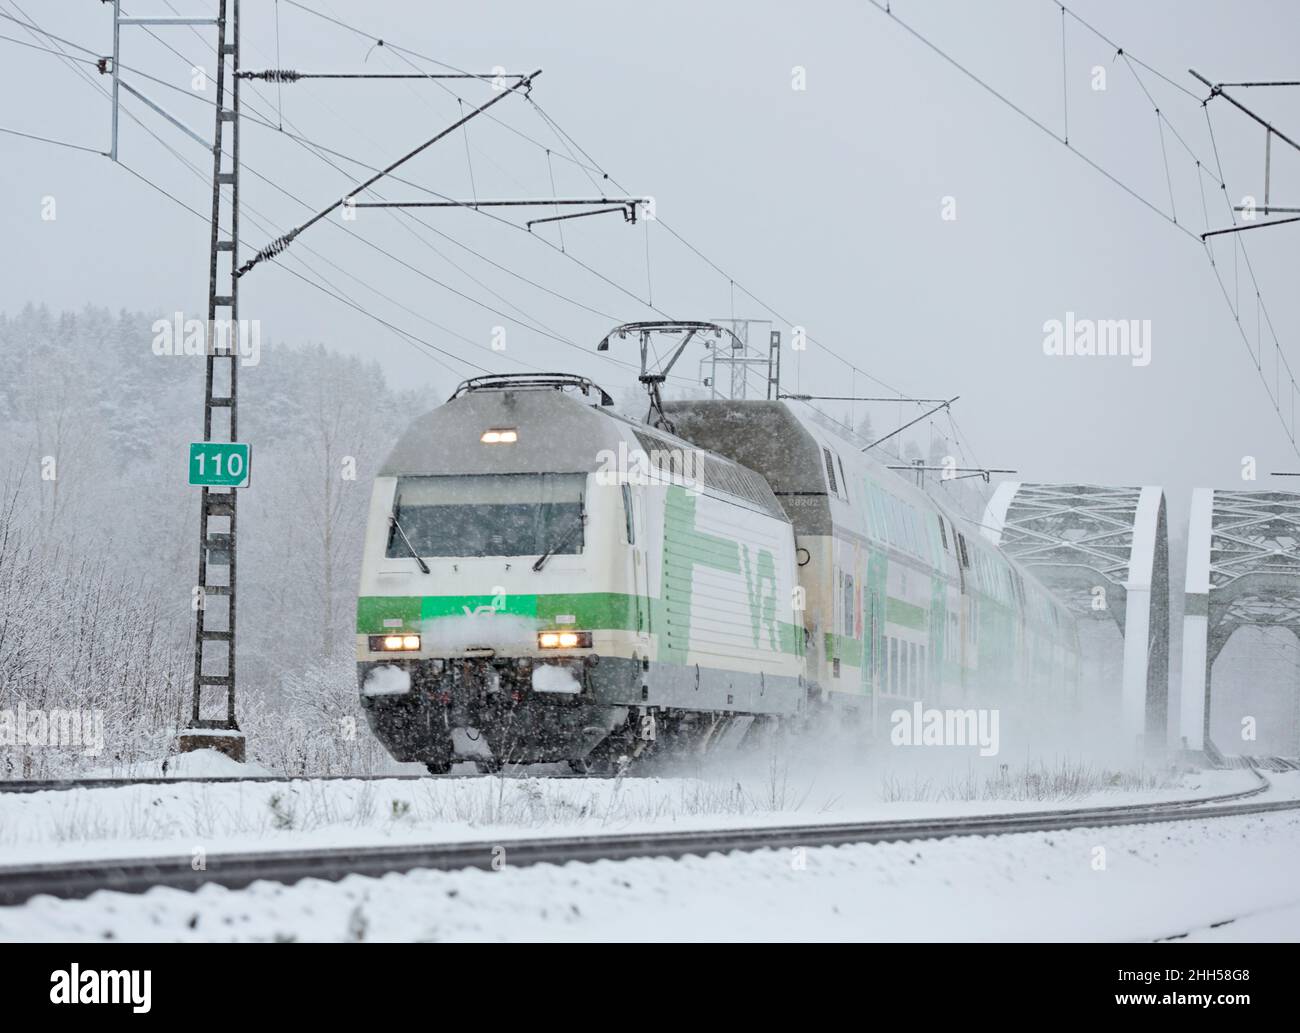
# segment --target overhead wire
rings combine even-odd
[[[1173,126],[1137,72],[1135,63],[1204,108],[1218,174],[1218,184],[1227,200],[1227,189],[1208,111],[1208,101],[1139,58],[1107,36],[1058,0],[1046,0],[1115,49],[1117,57],[1123,57],[1139,86],[1156,111],[1171,207],[1168,213],[1101,165],[1040,120],[1036,118],[901,18],[891,6],[875,0],[867,0],[868,4],[973,82],[1038,129],[1066,147],[1068,151],[1177,229],[1203,246],[1230,311],[1249,351],[1249,341],[1241,324],[1238,303],[1234,303],[1220,274],[1212,248],[1207,240],[1178,221],[1174,201],[1174,194],[1163,133],[1166,125],[1196,163],[1198,182],[1203,194],[1201,178],[1205,165]],[[1288,362],[1281,353],[1281,343],[1275,336],[1276,359],[1279,369],[1277,396],[1270,389],[1260,369],[1261,380],[1293,449],[1300,455],[1300,444],[1282,412],[1280,397],[1280,367],[1285,363],[1292,392],[1291,409],[1295,410],[1297,387]],[[1234,262],[1239,253],[1244,256],[1254,286],[1259,295],[1259,286],[1244,243],[1234,236]],[[1208,229],[1208,212],[1203,204]]]
[[[296,0],[284,0],[291,6],[325,20],[376,43],[382,42],[385,48],[391,51],[417,71],[422,71],[410,58],[423,60],[442,68],[446,68],[467,75],[464,70],[440,60],[396,44],[350,24],[335,16],[331,16],[315,10]],[[551,117],[544,112],[532,97],[525,97],[527,101],[535,108],[543,119],[564,142],[567,149],[571,144],[586,160],[585,164],[570,149],[569,156],[571,162],[588,173],[598,173],[602,178],[626,192],[625,188],[606,171],[568,134],[563,132]],[[653,298],[643,299],[622,285],[611,280],[602,273],[577,259],[572,253],[561,249],[542,237],[536,237],[545,243],[625,294],[666,318],[672,318],[668,313],[653,304]],[[545,152],[550,152],[562,157],[542,143],[493,116],[492,120],[501,124]],[[847,364],[852,365],[841,356],[809,337],[812,342]],[[864,371],[859,372],[892,391],[898,391]],[[684,243],[688,243],[679,234],[661,221],[665,229]],[[742,287],[741,289],[757,303],[763,305],[763,301]],[[454,96],[460,97],[442,82],[434,80]],[[764,308],[780,319],[784,318],[765,304]],[[692,250],[703,258],[703,254],[692,246]],[[590,179],[594,186],[599,186],[595,179]]]
[[[590,156],[579,144],[556,123],[554,119],[537,105],[534,102],[533,106],[545,123],[550,126],[552,130],[562,142],[564,147],[568,155],[558,153],[547,147],[539,141],[498,118],[493,117],[492,121],[496,122],[516,135],[549,154],[553,154],[557,157],[562,158],[566,158],[569,162],[582,171],[595,186],[599,185],[592,174],[595,173],[601,176],[603,179],[618,185]],[[663,310],[654,305],[652,295],[644,299],[639,298],[635,293],[629,291],[621,285],[610,279],[598,270],[594,269],[571,254],[565,254],[569,259],[575,261],[581,266],[596,275],[605,282],[621,291],[640,303],[665,316],[669,316]],[[440,232],[435,229],[435,232],[468,251],[476,257],[491,264],[497,269],[522,280],[539,289],[545,290],[553,294],[557,293],[548,288],[535,282],[496,262],[488,256],[485,256],[464,244],[454,238]],[[350,31],[367,38],[378,44],[380,42],[380,38],[357,28],[344,22],[340,19],[326,15],[312,9],[301,3],[296,2],[296,0],[285,0],[289,5],[305,12],[322,18]],[[398,57],[406,59],[408,64],[410,64],[409,57],[415,57],[455,71],[463,71],[453,66],[434,58],[400,46],[392,43],[391,41],[384,41],[385,49],[397,55]],[[893,391],[902,395],[902,392],[869,373],[859,368],[854,364],[840,356],[831,349],[810,338],[816,344],[848,365],[856,372],[861,372],[863,376],[879,384],[888,390]],[[672,227],[661,221],[661,225],[676,239],[691,250],[714,268],[722,275],[726,275],[719,266],[706,256],[697,248],[696,248]],[[752,292],[740,284],[736,283],[733,278],[728,277],[729,282],[735,287],[738,286],[741,290],[745,294],[772,314],[786,322],[779,312],[767,305]],[[259,117],[252,120],[255,122],[259,122],[269,128],[274,128],[282,132],[282,127],[283,121],[282,117],[277,117],[276,123],[272,123],[263,117]],[[815,406],[808,406],[827,419],[852,433],[854,428],[834,418],[823,412]],[[288,134],[303,146],[315,152],[313,143],[300,134]],[[650,274],[649,255],[648,225],[646,231],[647,259],[647,284],[648,290],[652,291],[652,278]],[[480,304],[504,318],[512,318],[486,305],[477,299],[462,294],[460,295],[475,304]],[[345,160],[363,165],[356,160],[345,155],[335,152],[335,154]],[[365,238],[358,235],[358,238],[373,246],[377,246]],[[170,49],[184,59],[184,56],[175,51],[169,44],[163,43]],[[460,99],[458,94],[441,84],[450,93]],[[140,73],[146,75],[146,77],[159,82],[164,82],[155,77],[149,76],[145,73]],[[512,223],[507,220],[500,220],[508,225],[517,226],[517,224]],[[490,291],[481,281],[476,281],[478,285]],[[543,240],[548,246],[555,247],[551,242]],[[391,258],[395,257],[383,249],[380,248]],[[587,160],[585,161],[578,157],[579,153]],[[527,329],[536,330],[536,327],[528,327],[524,324]],[[89,53],[94,53],[87,48],[80,48],[85,50]],[[608,317],[608,313],[598,313],[604,316]],[[746,369],[746,375],[748,376],[750,371]],[[601,356],[604,358],[613,358],[608,356]],[[426,224],[426,228],[433,229]],[[573,344],[573,342],[563,342],[566,343]],[[623,365],[630,365],[625,363],[620,363]],[[440,284],[445,287],[448,285]],[[418,72],[418,66],[415,66]],[[430,191],[436,194],[436,191]],[[172,85],[164,83],[164,85]],[[422,224],[424,220],[420,220]],[[587,307],[590,312],[590,307]],[[334,266],[341,269],[341,267]],[[442,257],[446,260],[445,256]]]
[[[332,291],[291,269],[285,269],[291,274],[335,298],[359,312],[397,332],[410,342],[417,342],[425,348],[439,353],[481,372],[491,371],[441,348],[374,315],[341,292],[336,286]],[[177,204],[208,222],[209,218],[134,168],[120,161],[118,163],[132,175]],[[176,158],[193,171],[198,171],[145,124],[128,108],[124,107],[123,112]],[[73,63],[76,59],[60,50],[60,56],[66,58],[69,66],[93,88],[102,95],[108,96],[108,91],[99,83],[85,74]],[[15,0],[0,0],[11,3],[28,21],[19,23],[31,33],[38,33],[54,39],[53,34],[46,33],[20,6]],[[67,45],[82,49],[88,49],[66,40]],[[66,42],[58,38],[56,45]],[[200,172],[198,174],[206,181],[207,177]],[[12,20],[19,21],[7,15]],[[434,359],[441,364],[441,360]],[[313,275],[320,276],[319,272]]]
[[[470,296],[465,294],[434,278],[433,282],[473,303],[486,308],[494,314],[513,322],[517,322],[526,329],[538,333],[564,345],[578,349],[587,355],[592,354],[588,349],[565,337],[553,329],[548,327],[535,317],[527,314],[518,306],[469,273],[461,266],[450,259],[430,243],[422,238],[409,227],[404,225],[405,229],[422,244],[430,249],[446,262],[476,284],[522,315],[536,325],[520,322]],[[616,321],[616,317],[599,311],[516,272],[469,247],[450,235],[438,230],[417,213],[401,209],[397,212],[386,210],[388,215],[402,225],[402,217],[416,223],[453,243],[498,269],[523,281],[559,299],[607,318]],[[286,134],[310,151],[319,150],[329,150],[300,135]],[[638,367],[612,356],[597,352],[598,358],[626,369],[634,370]],[[477,212],[514,229],[523,230],[519,225],[482,209],[472,209]],[[423,187],[396,175],[388,177],[414,186],[443,199],[452,200],[449,196],[427,187]],[[372,171],[379,171],[374,167],[336,151],[329,152],[345,160],[350,161]],[[167,43],[163,43],[172,53],[189,63],[189,59]],[[337,171],[342,172],[337,165],[323,158],[318,153],[317,157],[323,160]],[[372,242],[358,234],[357,238],[372,247],[378,247]],[[428,275],[404,262],[401,263],[424,277]],[[382,253],[395,260],[401,261],[384,249],[378,248]],[[384,196],[372,186],[371,191],[382,200]],[[258,119],[266,127],[271,128],[269,121],[265,119]],[[332,112],[337,119],[342,117],[336,112]],[[454,96],[460,101],[459,95],[449,91]],[[289,122],[291,128],[295,128],[292,122]],[[198,31],[191,29],[196,35]],[[379,37],[369,37],[375,40]]]
[[[452,292],[457,294],[468,301],[486,308],[494,314],[511,322],[518,322],[514,318],[487,305],[479,300],[456,289],[419,269],[404,261],[398,258],[390,252],[359,234],[355,234],[356,238],[379,251],[383,254],[392,259],[399,262],[413,271]],[[397,304],[405,310],[429,323],[450,334],[476,346],[480,346],[480,342],[475,342],[453,331],[422,316],[418,313],[406,306],[401,305],[389,296],[378,290],[364,281],[343,269],[335,263],[329,262],[333,266],[345,274],[356,280],[368,289],[380,296],[393,303]],[[496,296],[500,298],[508,304],[522,313],[521,309],[514,305],[497,292],[493,291],[479,280],[466,272],[460,266],[446,258],[447,257],[435,248],[433,250],[455,267],[459,269],[472,280]],[[560,343],[575,347],[581,347],[570,341],[551,331],[546,331],[538,330],[537,326],[532,326],[527,323],[520,322],[519,325],[528,330],[540,333],[544,336],[549,336]],[[150,30],[147,30],[152,37],[173,54],[188,64],[192,64],[189,58],[167,42],[163,40]],[[281,188],[278,183],[268,177],[263,176],[254,169],[247,165],[247,163],[243,163],[246,168],[254,175],[262,179],[283,192],[292,197],[293,195]],[[530,369],[539,370],[540,368],[534,365],[519,359],[512,355],[503,356],[506,360]],[[45,30],[33,22],[23,23],[19,22],[30,29],[48,35]],[[169,87],[173,85],[153,76],[146,75],[146,77]],[[347,301],[348,299],[336,290],[333,296],[338,297],[342,300]],[[311,143],[302,138],[298,138],[304,146],[311,147]],[[611,361],[615,361],[620,365],[630,368],[630,364],[623,363],[619,360],[615,360],[610,357]],[[355,306],[357,310],[369,315],[374,315],[359,306]],[[72,43],[68,41],[70,45],[75,46],[88,52],[92,52],[87,49],[79,46],[81,45]],[[494,263],[505,272],[512,272],[498,263]],[[313,250],[312,253],[326,261],[329,261],[319,254],[320,253]],[[416,235],[418,239],[427,246],[432,247],[427,241],[424,241]],[[474,368],[488,372],[482,367],[475,365]],[[189,94],[189,92],[177,87],[171,87],[181,91]],[[342,156],[347,160],[356,161],[356,159],[351,159],[346,156]],[[269,127],[270,123],[264,120],[260,120]],[[541,289],[546,289],[544,285],[536,284]],[[102,87],[97,86],[97,88],[104,92]],[[448,238],[459,244],[459,242],[449,237]],[[479,256],[489,261],[485,256]],[[557,296],[564,297],[556,292],[551,293],[557,293]],[[93,79],[89,81],[94,85]],[[208,101],[210,105],[215,102]],[[346,230],[346,227],[339,227]],[[585,353],[587,349],[582,349]],[[175,11],[174,6],[171,10]],[[95,62],[86,62],[93,64]],[[156,134],[150,134],[156,137]],[[168,4],[169,7],[173,6]],[[300,200],[296,198],[294,200]],[[17,19],[12,19],[16,21]],[[201,98],[205,100],[206,98]],[[299,203],[304,203],[300,201]]]

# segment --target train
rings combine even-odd
[[[1036,579],[911,482],[783,400],[657,400],[644,422],[619,415],[607,393],[584,377],[564,373],[474,377],[406,429],[374,478],[363,547],[356,629],[358,684],[366,721],[393,758],[441,773],[463,760],[490,772],[508,764],[565,764],[579,772],[620,770],[650,757],[733,748],[825,715],[870,741],[899,707],[968,707],[1069,702],[1079,683],[1079,639],[1072,615]]]

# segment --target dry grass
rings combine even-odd
[[[913,776],[909,781],[891,774],[882,779],[881,799],[888,802],[977,801],[1070,801],[1098,793],[1143,791],[1176,788],[1177,781],[1173,771],[1114,771],[1093,767],[1083,762],[1061,761],[1050,767],[1044,764],[1028,765],[1013,771],[1008,765],[1001,765],[996,773],[980,775],[972,770],[950,774],[943,780],[933,777]]]

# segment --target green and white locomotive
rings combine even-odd
[[[463,758],[490,770],[504,763],[567,762],[579,771],[625,763],[650,751],[720,748],[827,706],[853,712],[868,734],[899,701],[966,704],[1028,692],[1067,696],[1077,678],[1078,642],[1071,617],[1041,586],[993,547],[958,529],[927,495],[780,402],[702,401],[657,404],[658,427],[615,415],[606,394],[585,378],[564,375],[486,376],[463,383],[448,402],[413,422],[374,479],[356,620],[362,705],[376,734],[397,760],[422,762],[437,773]]]

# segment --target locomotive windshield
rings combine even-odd
[[[399,478],[394,515],[420,557],[480,557],[578,554],[583,550],[583,502],[586,474],[535,474],[418,476]],[[410,555],[395,527],[390,529],[385,555],[392,558]]]

